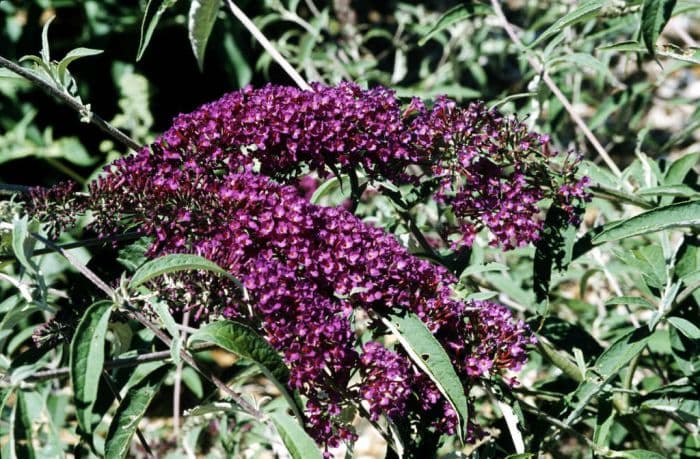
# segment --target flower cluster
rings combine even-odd
[[[381,87],[365,91],[353,83],[342,83],[335,88],[315,84],[312,92],[290,87],[269,85],[256,91],[250,87],[238,92],[231,93],[188,114],[178,115],[171,127],[156,143],[163,157],[182,160],[193,159],[202,164],[217,163],[233,170],[256,161],[260,164],[261,172],[278,178],[298,174],[305,165],[308,169],[324,171],[328,162],[339,165],[342,171],[362,165],[369,175],[399,178],[406,166],[419,160],[414,150],[410,149],[411,137],[402,120],[400,103],[391,91]]]
[[[361,309],[373,317],[404,310],[417,314],[448,352],[467,390],[477,379],[520,368],[527,358],[525,348],[533,340],[525,324],[514,320],[507,308],[488,301],[460,302],[453,297],[451,286],[457,279],[444,268],[410,255],[393,236],[365,223],[345,209],[315,206],[304,197],[316,184],[299,176],[328,167],[348,171],[360,165],[370,178],[405,183],[439,181],[436,198],[452,208],[466,234],[473,235],[478,225],[488,226],[498,242],[509,248],[538,237],[537,201],[554,196],[574,213],[575,200],[585,198],[582,184],[574,178],[575,165],[558,175],[548,169],[549,148],[546,139],[527,132],[522,125],[475,104],[463,110],[441,98],[430,111],[415,99],[404,111],[391,91],[381,88],[365,91],[348,82],[334,88],[317,85],[314,92],[274,86],[235,92],[175,120],[174,126],[150,147],[110,164],[100,178],[90,184],[88,197],[73,197],[64,188],[33,194],[35,214],[47,209],[46,200],[55,200],[59,210],[91,211],[96,231],[105,235],[137,226],[152,242],[146,255],[153,257],[173,253],[195,253],[216,262],[243,283],[250,299],[244,304],[231,281],[202,273],[189,273],[172,285],[158,284],[159,292],[176,307],[195,309],[195,321],[222,315],[250,323],[282,354],[290,369],[290,386],[306,396],[307,424],[315,439],[330,447],[355,436],[341,420],[340,412],[350,404],[369,403],[370,418],[430,418],[437,432],[455,432],[457,416],[432,381],[414,366],[402,348],[389,349],[375,341],[360,346],[353,327],[354,312]],[[380,321],[371,321],[373,335],[385,334]]]
[[[363,347],[362,355],[360,360],[362,372],[364,376],[364,382],[360,396],[370,404],[370,419],[376,421],[382,413],[390,417],[404,415],[406,408],[406,402],[410,395],[410,373],[411,369],[405,358],[385,348],[381,344],[374,342],[368,342]]]
[[[247,88],[200,107],[192,113],[179,115],[171,127],[150,147],[139,152],[137,159],[115,164],[125,174],[137,165],[146,166],[152,153],[159,158],[158,180],[173,187],[187,180],[194,180],[210,170],[234,172],[244,167],[254,167],[264,174],[286,183],[293,183],[302,174],[316,170],[322,178],[331,170],[342,173],[361,167],[369,178],[389,180],[397,184],[439,180],[438,200],[451,208],[459,221],[454,230],[461,234],[461,242],[470,245],[477,231],[485,226],[492,232],[494,244],[509,249],[537,240],[542,224],[538,202],[550,197],[576,220],[578,202],[586,199],[585,182],[576,178],[577,159],[556,166],[557,153],[550,146],[548,138],[528,131],[524,124],[477,103],[461,108],[448,99],[439,98],[431,109],[415,98],[405,110],[392,91],[381,87],[364,91],[353,83],[342,83],[335,88],[315,84],[312,91],[269,85],[260,89]]]
[[[421,103],[414,101],[411,106],[418,114],[410,123],[417,139],[416,144],[432,158],[432,175],[438,178],[440,185],[436,198],[450,206],[458,220],[458,228],[461,237],[458,243],[471,244],[479,228],[486,226],[493,236],[492,244],[508,249],[523,246],[538,239],[543,224],[538,203],[545,198],[550,198],[569,213],[571,221],[575,221],[579,211],[577,204],[588,199],[585,180],[578,180],[575,175],[579,159],[556,166],[557,153],[551,147],[548,137],[528,131],[527,126],[513,118],[508,118],[476,101],[463,108],[457,107],[454,101],[439,97],[432,109],[426,110]]]

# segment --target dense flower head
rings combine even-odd
[[[365,91],[353,83],[342,83],[334,88],[314,83],[312,92],[290,87],[269,85],[257,90],[250,87],[227,95],[190,113],[178,116],[171,127],[156,143],[163,157],[184,161],[194,158],[227,165],[231,171],[257,160],[263,173],[277,177],[296,175],[304,166],[312,170],[324,170],[328,161],[339,165],[342,171],[361,164],[369,174],[397,178],[408,164],[418,161],[414,150],[409,150],[410,134],[402,122],[400,104],[391,90],[381,87]]]
[[[411,369],[406,359],[398,354],[387,349],[377,342],[370,341],[364,345],[360,362],[365,381],[361,389],[361,397],[369,403],[371,420],[376,421],[382,413],[390,417],[403,415],[406,408],[406,402],[410,395],[410,375]]]
[[[529,131],[525,124],[512,117],[506,117],[478,101],[460,109],[454,102],[441,96],[429,111],[420,104],[413,104],[418,115],[410,122],[417,144],[432,160],[432,174],[440,183],[436,198],[450,206],[458,220],[457,229],[461,236],[457,244],[471,245],[478,230],[482,227],[488,228],[493,236],[492,245],[499,245],[506,249],[523,246],[538,239],[543,223],[538,203],[545,198],[551,198],[569,214],[571,220],[575,221],[579,212],[577,205],[589,198],[585,190],[587,181],[577,179],[575,174],[580,158],[557,165],[557,153],[552,148],[548,137]]]
[[[88,195],[78,200],[62,188],[33,194],[35,212],[46,209],[45,198],[72,204],[75,211],[91,211],[96,232],[109,234],[135,227],[150,239],[149,258],[172,253],[194,253],[212,260],[238,278],[247,291],[246,300],[232,281],[205,273],[191,273],[152,285],[174,309],[195,311],[194,320],[201,321],[222,315],[244,321],[257,329],[282,354],[290,369],[289,386],[306,396],[306,422],[313,436],[328,447],[355,438],[351,429],[342,422],[340,414],[350,404],[368,403],[371,418],[429,416],[438,432],[454,433],[458,423],[456,414],[429,377],[416,368],[400,345],[390,350],[374,340],[361,346],[353,324],[353,316],[359,309],[376,318],[389,312],[408,311],[417,314],[447,351],[467,391],[477,380],[519,369],[526,360],[526,346],[533,341],[526,324],[515,320],[505,307],[488,301],[458,301],[450,287],[458,280],[444,267],[413,256],[390,234],[365,223],[346,209],[313,205],[307,199],[314,180],[301,178],[313,170],[325,177],[327,166],[344,172],[360,166],[371,179],[408,183],[438,180],[436,198],[452,208],[469,243],[479,225],[486,226],[503,246],[512,247],[537,238],[540,199],[556,195],[575,217],[575,201],[586,198],[582,182],[575,179],[575,161],[554,175],[536,158],[552,156],[546,139],[527,132],[523,126],[475,104],[463,110],[441,98],[430,111],[416,99],[403,111],[390,89],[365,90],[346,82],[334,88],[316,85],[313,92],[277,86],[237,91],[175,120],[174,126],[150,147],[110,164],[100,178],[90,184]],[[372,320],[374,337],[387,333],[378,320]]]
[[[556,165],[557,155],[546,137],[529,131],[523,123],[476,102],[460,109],[454,101],[440,97],[430,109],[416,98],[404,109],[392,90],[381,87],[364,90],[355,84],[344,82],[334,88],[315,83],[311,92],[291,87],[269,85],[259,89],[249,87],[202,106],[192,113],[178,115],[171,127],[152,145],[141,150],[135,159],[114,163],[117,173],[126,176],[143,167],[155,167],[155,180],[174,188],[186,180],[199,180],[206,171],[236,171],[248,166],[279,181],[292,184],[302,175],[314,170],[323,178],[331,171],[342,173],[361,168],[370,179],[388,180],[397,184],[438,180],[437,200],[452,209],[459,223],[452,230],[460,234],[459,243],[470,245],[477,231],[487,227],[493,236],[492,243],[508,249],[536,241],[543,223],[538,203],[545,198],[551,198],[576,220],[579,202],[587,199],[586,182],[575,178],[579,158]],[[152,155],[158,157],[157,166],[153,166]]]

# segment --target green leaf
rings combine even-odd
[[[270,418],[278,431],[285,446],[293,459],[322,459],[322,456],[315,442],[301,427],[292,417],[282,412],[274,412],[270,414]]]
[[[170,311],[167,303],[163,301],[152,301],[151,304],[168,332],[173,338],[170,349],[173,362],[177,365],[180,361],[180,352],[182,343],[180,338],[180,334],[175,321]]]
[[[0,78],[6,78],[23,80],[25,78],[21,76],[6,68],[2,67],[1,69],[0,67]]]
[[[395,89],[397,97],[418,97],[424,99],[429,99],[437,96],[444,95],[450,98],[460,100],[467,100],[482,97],[482,93],[478,90],[458,84],[446,84],[444,85],[434,86],[430,88],[423,88],[419,86],[407,87],[396,87]]]
[[[598,11],[607,3],[603,0],[591,0],[583,3],[575,9],[559,19],[547,29],[536,39],[527,46],[531,48],[557,34],[565,28],[587,20],[597,16]]]
[[[151,19],[146,29],[146,24],[148,17],[148,13],[153,0],[149,0],[145,8],[140,30],[139,45],[136,60],[138,61],[142,58],[144,53],[161,18],[164,13],[178,1],[176,0],[163,0]]]
[[[622,296],[618,297],[612,297],[605,302],[605,306],[612,305],[624,304],[629,305],[636,305],[641,306],[648,309],[656,309],[656,306],[646,299],[641,297]]]
[[[242,88],[251,82],[253,74],[246,57],[237,45],[232,33],[227,33],[224,38],[223,43],[223,47],[228,57],[228,61],[225,69],[231,74],[230,80],[231,79],[236,81],[237,87]]]
[[[606,45],[596,48],[601,51],[608,51],[631,52],[641,52],[645,51],[645,47],[637,41],[631,40],[619,42],[611,45]]]
[[[490,262],[485,264],[481,264],[471,265],[464,269],[460,275],[460,280],[472,275],[481,273],[486,272],[498,271],[503,272],[508,271],[508,266],[501,263],[495,262]]]
[[[465,2],[453,7],[441,15],[427,34],[418,41],[418,45],[422,46],[437,34],[455,24],[476,15],[484,15],[489,13],[490,9],[488,6],[481,4],[473,4]]]
[[[692,170],[694,166],[700,163],[700,152],[687,154],[676,160],[671,164],[665,174],[664,181],[665,185],[671,185],[682,184],[688,173]]]
[[[49,27],[55,18],[55,14],[47,20],[42,29],[42,47],[40,52],[43,62],[48,66],[50,63],[50,51],[48,39],[48,33]]]
[[[242,290],[243,288],[239,281],[228,272],[213,262],[203,257],[189,254],[170,254],[150,261],[141,266],[134,274],[129,284],[130,289],[135,288],[155,278],[168,273],[193,270],[205,270],[224,275],[236,283]]]
[[[605,64],[591,54],[583,53],[573,53],[571,54],[567,54],[553,58],[546,64],[550,67],[563,63],[564,65],[560,67],[568,71],[569,71],[572,66],[567,64],[574,64],[579,66],[583,69],[589,69],[608,78],[614,85],[622,85],[612,72],[609,66]]]
[[[195,370],[190,367],[184,367],[182,370],[182,379],[186,386],[198,399],[202,398],[204,394],[204,390],[203,386],[202,381],[199,374]]]
[[[645,347],[648,341],[651,337],[650,331],[645,327],[641,327],[627,333],[619,338],[602,353],[595,363],[595,367],[599,376],[609,377],[614,375]]]
[[[538,352],[548,359],[568,377],[577,382],[581,382],[583,378],[580,370],[567,353],[558,350],[547,342],[538,338],[537,348]]]
[[[109,428],[105,442],[105,457],[112,458],[125,458],[128,452],[131,444],[131,439],[137,428],[140,420],[144,415],[153,399],[158,393],[161,385],[168,371],[168,367],[160,367],[129,390],[117,409]]]
[[[32,434],[33,430],[26,398],[26,395],[23,390],[17,390],[15,403],[11,413],[11,426],[12,432],[9,439],[11,443],[9,446],[11,457],[21,459],[33,459],[36,457],[34,449],[32,445]]]
[[[672,325],[679,331],[689,338],[696,340],[700,339],[700,329],[696,325],[689,321],[685,319],[678,317],[673,316],[668,318],[668,322]]]
[[[38,268],[31,258],[33,251],[35,240],[29,236],[28,221],[28,216],[23,217],[18,219],[14,219],[13,223],[12,240],[12,247],[15,256],[21,265],[28,271],[35,274]]]
[[[104,362],[104,355],[105,339],[113,304],[109,301],[99,301],[89,307],[77,327],[70,346],[70,368],[71,380],[73,385],[76,408],[76,415],[81,428],[86,433],[91,433],[93,428],[92,416]]]
[[[626,451],[619,452],[610,457],[616,457],[628,459],[666,459],[667,456],[654,452],[646,450],[630,450]]]
[[[103,50],[93,49],[89,48],[79,47],[68,52],[58,65],[58,71],[59,81],[63,81],[64,76],[67,68],[69,64],[76,60],[81,58],[86,57],[97,55],[103,53]]]
[[[652,335],[648,327],[644,326],[627,333],[618,339],[599,356],[593,367],[594,371],[587,374],[585,379],[572,395],[572,399],[575,403],[573,412],[565,419],[567,424],[573,422],[592,398],[626,365],[645,348]]]
[[[337,190],[350,187],[350,182],[347,175],[342,175],[340,179],[335,176],[327,180],[318,187],[311,196],[310,201],[313,204],[320,205],[321,201],[324,197],[329,196]]]
[[[192,0],[190,5],[188,26],[189,28],[189,37],[193,52],[197,60],[200,70],[203,69],[204,58],[206,46],[214,25],[221,4],[221,0]]]
[[[191,335],[188,341],[188,347],[196,342],[205,342],[212,343],[232,353],[256,363],[267,377],[275,384],[288,402],[299,419],[303,419],[299,410],[300,405],[291,395],[286,386],[289,376],[289,371],[279,353],[264,339],[254,330],[245,324],[229,320],[222,320],[205,325]]]
[[[593,439],[596,445],[608,447],[609,443],[609,439],[612,427],[613,427],[617,412],[612,409],[612,403],[608,400],[601,400],[598,406],[598,411],[596,417],[596,422]]]
[[[698,197],[700,193],[687,185],[677,184],[679,185],[670,185],[658,186],[639,190],[638,194],[641,196],[659,196],[682,197],[690,198],[693,197]]]
[[[641,34],[647,49],[650,54],[654,55],[656,41],[669,20],[677,0],[644,0],[641,19]]]
[[[387,328],[395,335],[415,364],[429,376],[452,406],[460,419],[461,428],[459,434],[461,440],[466,430],[466,424],[469,419],[467,401],[463,385],[452,364],[450,358],[441,345],[418,316],[412,313],[407,313],[402,316],[392,314],[387,318],[382,319]]]
[[[700,224],[700,200],[693,200],[670,205],[651,210],[625,220],[613,223],[608,226],[600,233],[592,237],[592,243],[598,244],[650,233],[672,228],[690,226]]]

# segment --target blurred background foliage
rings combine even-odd
[[[649,44],[642,29],[642,0],[620,1],[509,0],[501,3],[509,22],[527,48],[522,49],[511,41],[489,3],[445,1],[408,2],[264,0],[236,2],[307,80],[332,84],[342,80],[392,87],[400,96],[430,98],[443,93],[464,103],[478,98],[520,118],[552,138],[562,151],[572,149],[586,156],[586,173],[618,203],[596,196],[587,213],[581,233],[595,225],[632,216],[640,210],[620,203],[643,199],[643,209],[690,197],[697,200],[700,134],[700,1],[663,2],[674,8],[659,40]],[[533,246],[503,254],[491,248],[474,248],[470,275],[529,320],[556,354],[541,348],[521,375],[523,387],[515,391],[538,406],[524,415],[528,451],[548,457],[590,457],[605,448],[654,451],[617,457],[699,457],[698,338],[669,325],[654,333],[626,371],[595,405],[580,405],[573,399],[579,380],[551,361],[561,357],[583,373],[614,340],[653,319],[654,308],[698,283],[700,254],[697,232],[682,238],[664,231],[657,236],[623,241],[605,252],[595,249],[552,278],[546,305],[533,292],[538,275]],[[42,49],[42,28],[53,17],[48,39],[54,60],[80,46],[104,51],[70,63],[78,94],[93,110],[144,145],[168,127],[174,116],[248,84],[293,83],[221,2],[200,70],[188,37],[189,1],[77,0],[0,0],[0,55],[15,61]],[[7,184],[48,185],[69,178],[85,183],[104,164],[127,151],[85,123],[72,111],[22,80],[4,76],[0,80],[0,179]],[[528,56],[540,63],[623,172],[621,180],[608,170],[569,113],[528,60]],[[36,318],[16,320],[26,326],[11,339],[15,323],[7,324],[7,309],[0,306],[3,316],[0,339],[5,356],[17,355],[29,340]],[[41,265],[48,285],[60,290],[80,289],[77,278],[57,256],[46,256]],[[221,420],[232,432],[210,433],[210,439],[220,434],[222,456],[255,447],[255,437],[242,437],[234,418]],[[475,457],[503,457],[514,450],[508,435],[497,435],[471,449]],[[691,291],[672,310],[683,319],[698,326],[698,294]],[[573,430],[553,429],[543,418],[554,419],[571,408],[581,409],[583,421]],[[32,407],[47,403],[55,426],[66,422],[60,408],[68,398],[41,399],[41,394],[27,397]],[[508,429],[487,404],[478,406],[485,423],[502,433]],[[383,218],[380,202],[366,214],[378,216],[379,223],[401,234],[400,228]],[[188,395],[201,399],[202,383],[191,375]],[[363,453],[376,456],[377,440],[366,437]],[[115,269],[97,254],[92,263],[105,269]],[[15,289],[3,283],[3,299],[12,298]],[[174,444],[162,438],[159,451],[168,451]],[[58,457],[48,446],[41,457]],[[443,457],[458,457],[447,445]],[[661,186],[676,186],[675,192],[657,190]],[[79,254],[85,261],[92,255],[84,248]]]

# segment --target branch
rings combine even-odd
[[[236,4],[232,0],[228,0],[229,7],[232,13],[244,26],[272,57],[302,90],[311,91],[311,87],[299,73],[294,68],[275,48],[260,30]]]
[[[81,114],[85,113],[86,107],[73,97],[57,88],[28,70],[1,56],[0,57],[0,67],[4,67],[28,80],[48,94],[64,103],[77,112]],[[88,120],[113,139],[132,150],[137,151],[142,147],[137,142],[110,124],[98,115],[92,112]]]
[[[0,183],[0,194],[6,195],[21,194],[29,193],[32,187],[23,185]]]
[[[139,365],[145,363],[157,361],[162,361],[170,359],[172,354],[169,350],[142,354],[132,357],[122,358],[106,361],[103,367],[108,370],[129,367]],[[64,377],[69,375],[70,371],[70,367],[63,367],[51,370],[38,371],[28,378],[28,381],[35,382],[40,382],[56,378]],[[202,352],[216,348],[216,346],[208,343],[200,343],[192,347],[190,351],[195,353]]]
[[[492,6],[496,15],[502,23],[502,26],[513,43],[521,49],[525,54],[529,63],[534,70],[542,75],[542,79],[552,92],[562,104],[569,114],[572,119],[581,130],[600,156],[610,169],[617,177],[621,177],[621,171],[580,116],[575,110],[570,102],[557,86],[546,71],[543,66],[530,52],[524,45],[515,32],[512,26],[507,19],[498,1],[499,0],[491,0]]]

